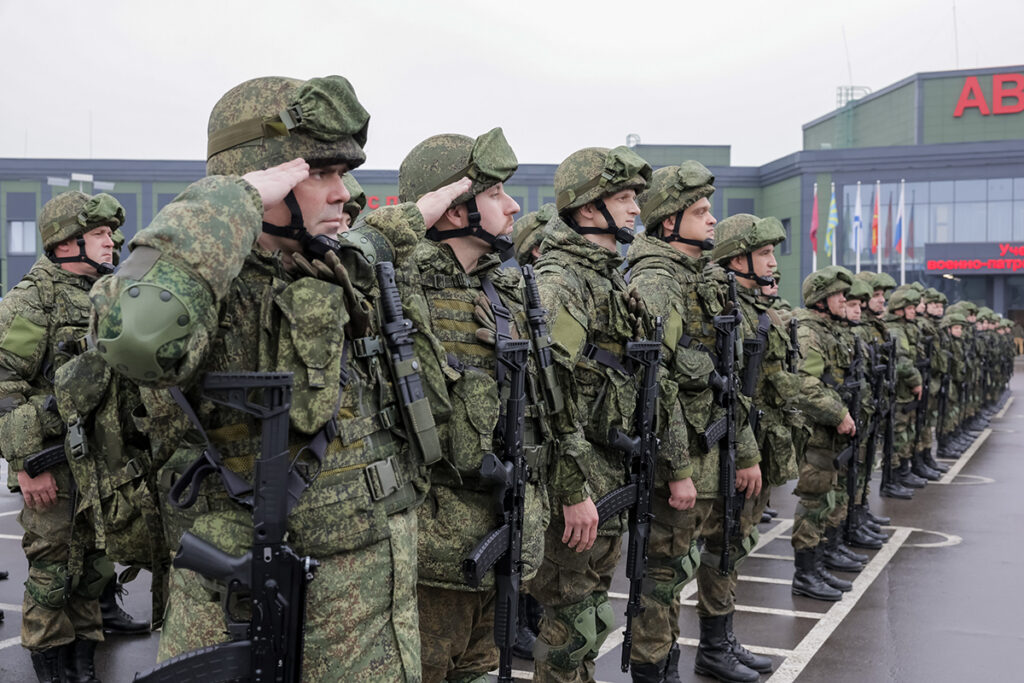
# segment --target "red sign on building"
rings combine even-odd
[[[954,117],[960,118],[967,109],[977,109],[981,116],[1012,114],[1024,111],[1024,74],[1016,73],[1005,73],[992,75],[991,89],[992,93],[991,98],[987,99],[977,76],[970,76],[966,78],[954,112]]]

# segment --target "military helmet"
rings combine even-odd
[[[846,294],[846,299],[856,299],[863,302],[866,302],[871,299],[875,291],[871,284],[861,278],[854,277],[849,290]]]
[[[983,306],[978,309],[977,315],[977,319],[985,321],[994,322],[996,318],[995,312],[990,308],[986,306]]]
[[[965,316],[976,315],[978,314],[979,309],[978,305],[971,301],[967,300],[962,300],[955,303],[949,307],[949,310],[961,310]]]
[[[877,290],[887,291],[897,287],[895,280],[888,274],[883,272],[861,271],[854,276],[855,278],[863,281],[871,287],[873,292]]]
[[[915,288],[909,285],[905,285],[896,288],[889,297],[887,306],[890,312],[901,310],[909,306],[915,306],[920,302],[921,296],[920,292]]]
[[[653,173],[648,188],[638,198],[638,203],[641,209],[641,219],[643,223],[652,234],[661,234],[661,223],[665,218],[684,211],[700,199],[709,197],[715,192],[714,177],[706,167],[694,160],[688,160],[677,166],[662,167]]]
[[[621,145],[611,149],[596,147],[585,148],[572,153],[557,167],[554,177],[554,188],[556,195],[556,208],[560,214],[604,197],[628,189],[633,189],[639,194],[646,188],[651,178],[651,166],[630,148]]]
[[[711,256],[712,260],[723,265],[734,257],[749,254],[767,245],[776,245],[785,240],[786,234],[781,222],[775,217],[760,218],[750,214],[736,214],[719,222],[715,227],[715,238]]]
[[[828,266],[811,273],[805,278],[802,284],[802,294],[805,306],[810,307],[836,293],[849,291],[853,279],[851,274],[847,269],[840,266]]]
[[[925,291],[922,297],[926,303],[940,303],[944,305],[948,303],[948,298],[946,295],[934,288],[929,287]]]
[[[967,317],[960,312],[954,311],[943,316],[939,323],[940,327],[945,328],[951,327],[954,325],[958,325],[965,326],[969,324],[966,318]]]
[[[455,134],[441,134],[430,137],[415,146],[406,156],[399,167],[399,199],[403,202],[415,201],[427,194],[467,176],[472,180],[471,189],[453,200],[452,207],[463,203],[498,183],[507,181],[518,169],[518,159],[505,138],[501,128],[497,127],[476,138]]]
[[[56,196],[44,205],[39,215],[38,228],[42,239],[44,251],[50,252],[60,243],[67,239],[79,236],[97,227],[107,226],[115,231],[124,224],[125,212],[118,200],[111,195],[103,193],[91,197],[81,191],[69,191]]]
[[[208,124],[207,173],[211,175],[239,175],[277,165],[301,157],[314,168],[344,163],[351,169],[360,166],[366,159],[363,148],[366,143],[369,115],[359,102],[349,80],[335,75],[304,80],[279,77],[265,77],[249,80],[229,90],[213,107]]]
[[[554,204],[548,203],[541,206],[540,210],[528,213],[516,221],[513,226],[513,241],[517,261],[522,265],[534,262],[533,249],[539,246],[546,235],[546,225],[558,214]]]
[[[911,287],[917,291],[922,294],[924,293],[926,288],[920,281],[914,281],[906,284],[906,286]]]
[[[356,219],[366,206],[367,200],[365,192],[359,183],[351,174],[347,173],[343,176],[344,184],[350,195],[350,199],[343,205],[343,211],[349,215],[351,219],[351,223],[354,224]]]

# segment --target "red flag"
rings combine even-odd
[[[891,235],[893,231],[892,208],[892,204],[893,198],[891,192],[890,195],[888,204],[887,227],[890,234]],[[888,260],[891,256],[891,239],[885,240],[884,258]]]
[[[872,232],[871,247],[871,254],[877,254],[879,235],[879,194],[876,189],[874,200],[874,205],[871,228]]]
[[[908,229],[908,233],[906,249],[906,256],[913,259],[914,229],[914,209],[913,198],[912,200]]]
[[[817,193],[817,182],[814,186],[812,210],[811,222],[809,234],[813,252],[816,252],[818,248],[817,235],[819,224],[818,196]]]

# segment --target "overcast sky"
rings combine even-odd
[[[556,163],[579,147],[622,145],[630,132],[651,144],[731,144],[733,165],[759,165],[801,149],[801,125],[835,109],[836,86],[852,84],[877,90],[917,72],[1024,64],[1024,3],[1017,0],[959,0],[953,0],[765,1],[746,0],[633,2],[534,0],[491,2],[484,0],[241,1],[203,0],[0,0],[0,157],[155,159],[204,159],[208,111],[223,92],[249,78],[272,75],[306,78],[337,73],[348,77],[371,116],[366,168],[396,168],[408,150],[426,136],[447,131],[475,136],[500,124],[522,163]]]

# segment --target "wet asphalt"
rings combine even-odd
[[[879,551],[865,551],[872,559],[860,575],[839,575],[854,581],[854,590],[835,604],[791,595],[792,557],[789,535],[795,503],[791,485],[777,490],[771,500],[780,517],[761,526],[762,542],[744,565],[737,593],[736,634],[749,649],[772,657],[776,670],[760,679],[777,683],[799,680],[803,683],[932,682],[987,680],[1022,681],[1024,673],[1015,656],[1024,650],[1024,598],[1016,587],[1024,570],[1024,448],[1024,361],[1019,360],[1005,409],[946,476],[906,501],[878,497],[876,484],[870,500],[872,511],[891,516],[893,538]],[[21,529],[16,520],[22,499],[0,486],[0,568],[10,572],[10,579],[0,582],[0,607],[6,618],[0,625],[0,682],[35,681],[28,652],[20,647],[20,612],[27,567],[20,545]],[[159,634],[129,637],[110,636],[97,650],[97,670],[102,681],[123,682],[154,663]],[[711,681],[691,671],[699,625],[693,609],[695,586],[692,581],[682,592],[680,681]],[[610,683],[631,680],[619,669],[621,629],[610,636],[597,662],[597,680]],[[144,573],[128,586],[125,608],[137,618],[149,618],[148,573]],[[620,567],[612,586],[612,600],[621,625],[627,583]],[[517,679],[529,680],[530,662],[516,660]],[[6,481],[6,464],[0,475]]]

